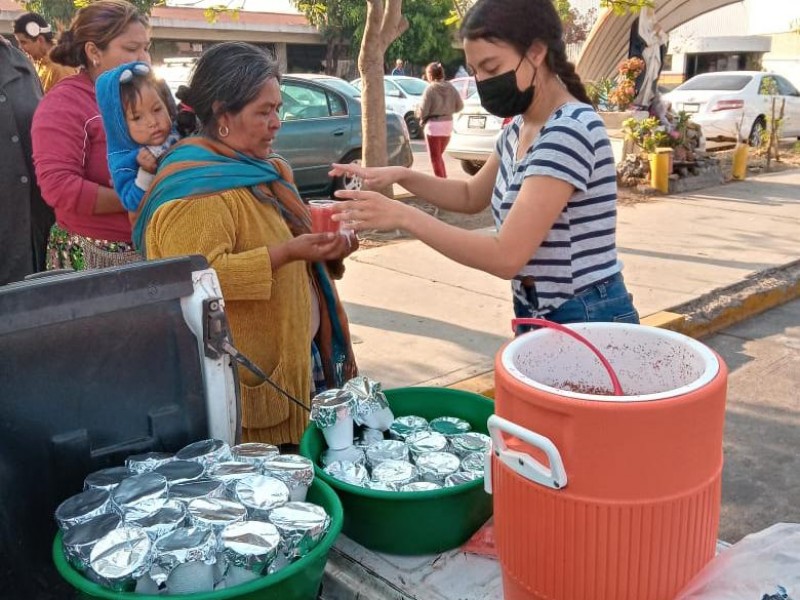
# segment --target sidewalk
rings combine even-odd
[[[490,370],[497,350],[510,336],[511,302],[508,282],[456,264],[413,240],[357,252],[347,263],[347,274],[338,286],[350,318],[357,358],[362,372],[390,387],[417,385],[448,385]],[[642,317],[692,300],[715,289],[736,283],[758,272],[797,260],[800,256],[800,169],[752,178],[686,195],[665,197],[632,206],[619,206],[618,243],[626,280]]]

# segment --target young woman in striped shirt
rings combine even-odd
[[[396,182],[420,198],[443,209],[463,213],[478,213],[490,205],[498,231],[493,236],[448,225],[417,209],[371,191],[339,191],[336,196],[351,201],[340,203],[338,219],[355,229],[402,229],[459,263],[511,280],[515,312],[520,317],[538,316],[561,323],[592,321],[638,322],[638,316],[623,280],[616,247],[616,178],[614,158],[604,124],[593,109],[573,65],[567,61],[561,23],[551,0],[479,0],[465,16],[461,30],[467,61],[475,77],[481,102],[486,110],[499,117],[514,117],[497,140],[496,150],[481,170],[467,181],[439,179],[401,167],[364,168],[359,166],[333,165],[332,176],[347,172],[361,177],[369,189],[382,189]]]

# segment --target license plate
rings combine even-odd
[[[699,110],[699,104],[697,103],[684,103],[683,106],[683,111],[687,113],[697,113]]]
[[[479,129],[485,129],[486,123],[486,116],[470,116],[468,119],[468,128]]]

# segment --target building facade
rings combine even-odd
[[[150,19],[152,44],[151,53],[153,64],[158,65],[170,60],[184,59],[188,62],[197,57],[211,45],[223,41],[246,41],[263,47],[273,53],[280,63],[283,72],[318,72],[324,66],[325,54],[325,42],[317,29],[309,24],[304,15],[290,12],[259,12],[245,11],[218,14],[214,20],[209,20],[203,8],[164,6],[154,9]],[[12,39],[12,22],[25,11],[21,5],[11,0],[0,0],[0,33]]]
[[[800,2],[793,0],[744,0],[736,4],[721,8],[691,21],[670,32],[669,54],[670,60],[662,74],[662,82],[669,84],[678,83],[699,73],[729,70],[767,70],[782,74],[800,88]]]

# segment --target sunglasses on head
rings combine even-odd
[[[131,81],[135,75],[144,76],[150,73],[150,67],[145,64],[137,64],[129,68],[124,69],[120,74],[119,79],[120,83],[127,83]]]
[[[42,27],[37,23],[32,21],[25,24],[25,33],[31,38],[35,38],[42,34],[51,33],[52,30],[50,26],[46,26]]]

